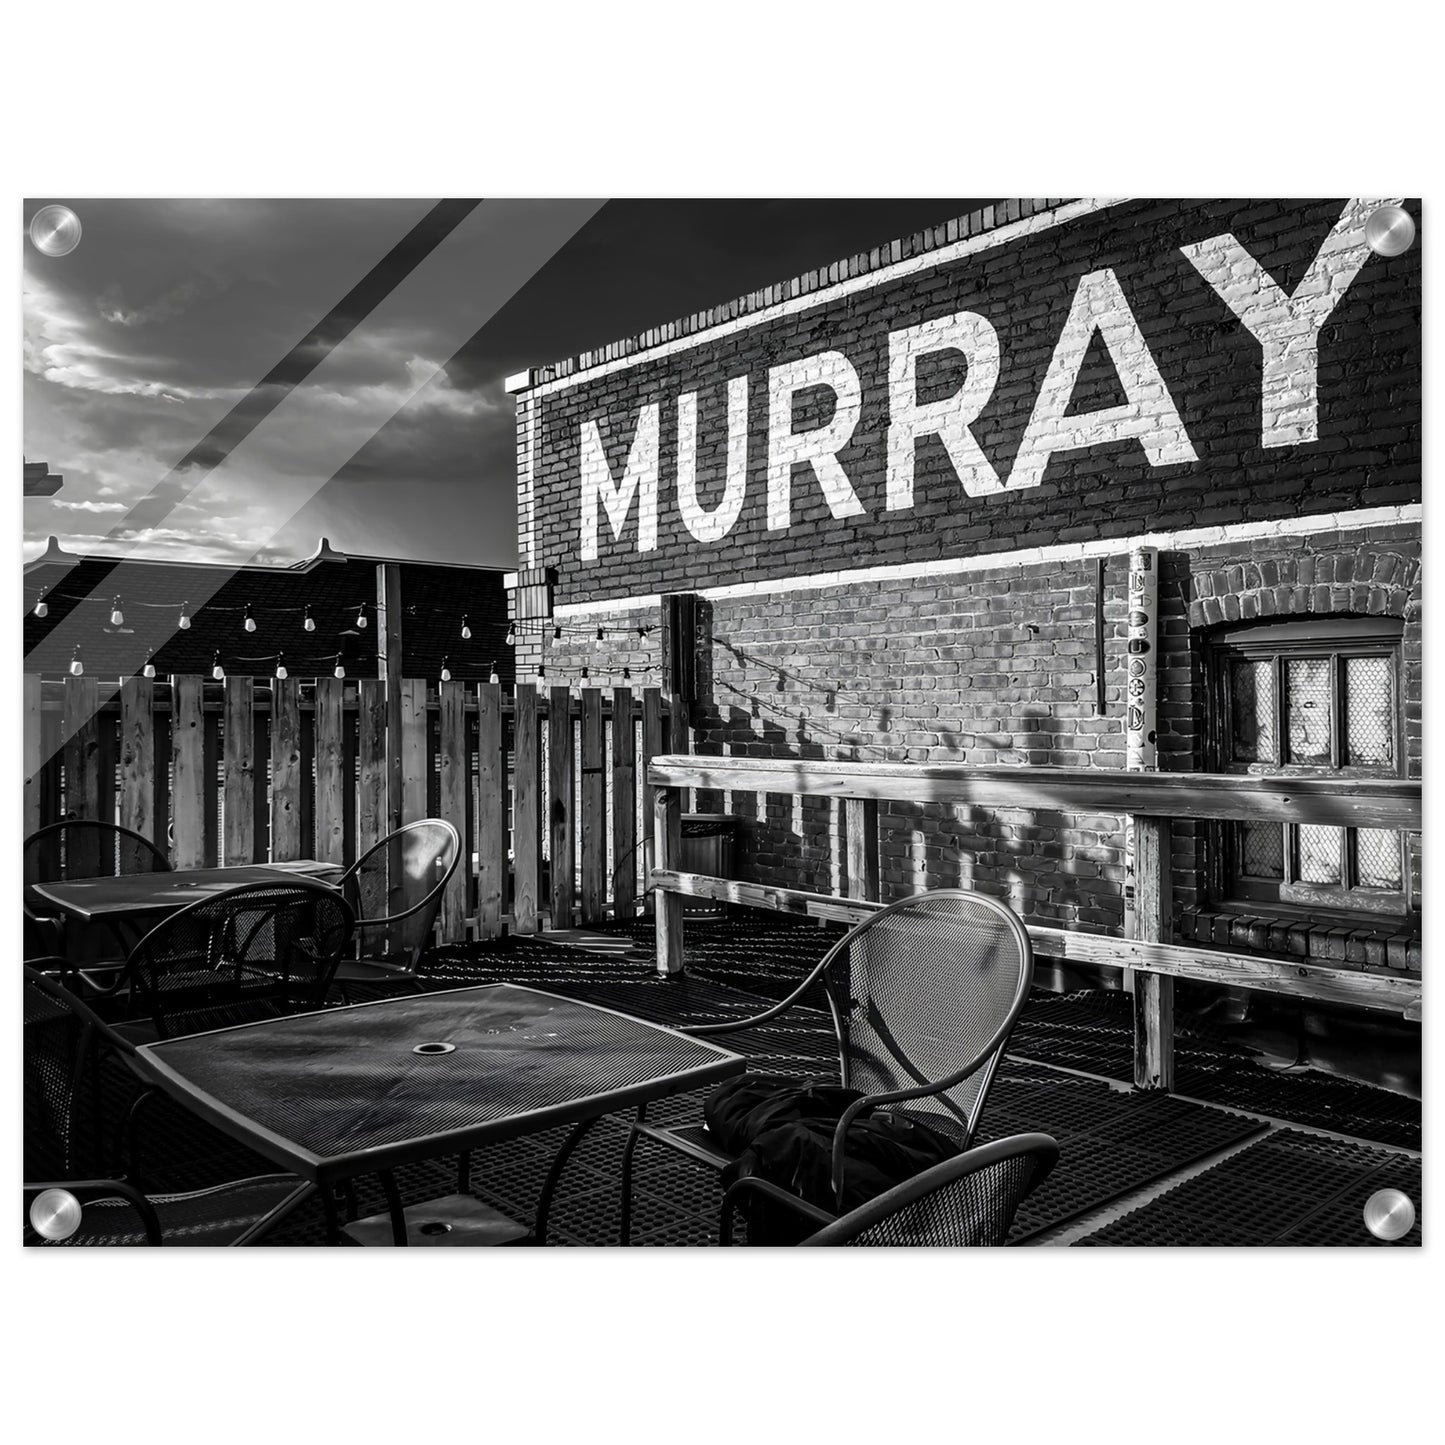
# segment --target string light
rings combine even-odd
[[[41,592],[34,606],[34,615],[38,618],[45,618],[48,614],[48,604],[44,599],[48,589],[42,588]]]
[[[365,611],[365,605],[362,603],[359,607],[355,625],[359,629],[363,630],[367,628],[368,624],[368,620]]]
[[[601,644],[605,639],[605,631],[603,627],[599,626],[596,630],[596,641]]]
[[[257,625],[251,611],[250,606],[248,603],[245,608],[243,622],[243,628],[248,633],[254,633],[257,629]]]
[[[84,669],[83,663],[80,658],[80,649],[78,645],[73,650],[72,658],[69,664],[69,671],[72,676],[79,677],[83,675]]]
[[[498,684],[500,680],[495,661],[492,664],[488,680],[490,684],[494,685]]]
[[[453,678],[449,666],[449,659],[444,657],[441,669],[440,678],[442,682],[449,682]]]
[[[624,666],[622,670],[622,676],[625,681],[631,678],[630,667]]]
[[[645,639],[649,630],[646,626],[639,625],[637,631],[639,639]]]
[[[220,681],[224,680],[225,674],[221,661],[219,651],[215,651],[213,659],[212,676],[213,680]]]
[[[468,615],[464,615],[462,622],[461,633],[461,637],[465,640],[470,640],[472,636],[472,632],[469,625]]]
[[[288,672],[284,662],[284,651],[277,654],[277,663],[275,673],[275,677],[279,680],[285,680],[288,676]]]
[[[516,631],[514,623],[509,623],[508,630],[505,639],[505,645],[510,646],[515,646],[516,640]]]
[[[553,641],[560,641],[562,637],[562,630],[560,625],[555,625],[553,631]]]
[[[189,630],[191,626],[191,620],[188,609],[189,605],[187,601],[183,601],[178,621],[178,627],[182,630]]]
[[[121,607],[121,598],[117,594],[112,601],[112,606],[110,616],[110,622],[113,627],[122,627],[124,623],[124,616]]]
[[[149,679],[154,679],[156,675],[156,670],[153,660],[153,650],[148,650],[146,661],[142,670],[143,677]]]
[[[344,679],[346,675],[345,668],[341,660],[339,654],[334,668],[334,676],[338,679]]]
[[[316,625],[309,606],[305,610],[303,625],[304,630],[309,633],[316,631]]]
[[[580,674],[581,680],[584,682],[588,681],[589,673],[587,666],[582,666]]]
[[[545,680],[546,674],[545,664],[539,663],[537,668],[536,677],[539,682]]]

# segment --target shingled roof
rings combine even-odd
[[[24,671],[49,675],[66,673],[76,645],[88,674],[118,678],[140,673],[150,650],[158,674],[209,673],[217,654],[227,674],[270,676],[280,651],[292,676],[330,674],[340,653],[349,676],[376,676],[377,563],[396,561],[401,576],[403,676],[436,680],[445,659],[456,680],[486,681],[494,664],[502,682],[513,681],[512,649],[505,645],[507,601],[502,570],[343,555],[323,540],[315,555],[292,567],[219,565],[66,553],[52,537],[48,551],[25,568]],[[123,624],[111,625],[112,599],[119,597]],[[190,628],[179,628],[182,603],[189,603]],[[247,609],[257,625],[254,632],[244,630]],[[35,603],[43,597],[47,616],[35,616]],[[310,633],[303,627],[308,609],[316,627]],[[460,635],[464,617],[472,635],[469,641]]]

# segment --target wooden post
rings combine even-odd
[[[1172,1089],[1174,1080],[1173,1045],[1173,977],[1141,971],[1137,974],[1134,993],[1134,1085],[1141,1089]],[[1164,816],[1135,816],[1136,919],[1139,939],[1145,942],[1170,942],[1172,931],[1172,905],[1170,863],[1170,820]]]
[[[253,721],[254,681],[251,676],[228,676],[224,685],[224,861],[227,866],[255,863],[254,811],[255,807],[255,766]]]
[[[632,712],[632,690],[626,686],[613,689],[612,734],[612,892],[615,920],[631,920],[636,913],[636,807],[634,726]]]
[[[540,769],[538,723],[534,684],[518,684],[515,689],[513,815],[514,929],[520,933],[533,933],[538,930],[540,840]]]
[[[466,821],[466,812],[469,777],[465,706],[466,684],[454,680],[439,683],[440,727],[439,755],[440,769],[440,816],[454,825],[461,838],[462,856],[443,896],[437,927],[437,941],[442,944],[464,941],[466,910],[471,872],[471,850]]]
[[[405,754],[405,684],[402,676],[403,664],[402,598],[399,564],[380,562],[377,566],[377,620],[378,676],[384,687],[383,729],[386,763],[382,784],[383,835],[397,831],[404,820],[406,794],[407,760]]]
[[[555,929],[572,927],[575,899],[574,770],[570,688],[562,685],[550,688],[548,726],[549,776],[548,780],[551,869],[551,926]]]
[[[215,867],[220,865],[221,760],[220,729],[220,711],[204,711],[204,681],[202,685],[203,709],[202,815],[204,830],[204,867]]]
[[[581,779],[581,885],[582,919],[584,926],[604,922],[607,892],[606,883],[607,827],[603,720],[601,690],[589,687],[582,690]]]
[[[426,816],[427,704],[427,687],[424,679],[403,679],[400,690],[402,723],[401,760],[401,817],[396,823],[388,822],[393,829],[407,822],[418,821]]]
[[[67,814],[72,818],[95,820],[99,818],[99,737],[96,715],[98,704],[97,680],[92,677],[67,677],[64,681],[63,734],[66,739],[64,757]],[[94,876],[102,872],[98,838],[91,830],[84,830],[68,843],[67,872],[72,876]]]
[[[478,746],[479,752],[477,830],[478,878],[477,937],[495,937],[501,934],[507,875],[506,798],[507,781],[503,748],[503,720],[500,684],[478,684]]]
[[[658,687],[644,688],[642,710],[641,771],[644,781],[650,761],[664,751],[661,691]],[[655,865],[654,802],[654,789],[644,782],[642,818],[643,830],[643,875],[647,911],[652,911],[654,900],[650,878],[651,870]]]
[[[194,674],[172,678],[173,713],[172,718],[173,784],[170,804],[173,834],[172,863],[178,870],[204,867],[205,852],[204,735],[202,701],[202,679]]]
[[[120,753],[121,789],[119,823],[163,847],[165,838],[157,834],[154,703],[154,681],[140,676],[123,679],[120,696],[121,712]]]
[[[273,861],[292,861],[303,856],[301,846],[301,798],[303,786],[309,786],[310,778],[303,778],[301,767],[301,735],[298,679],[289,677],[272,683],[271,776],[271,836]]]
[[[682,895],[669,891],[657,891],[655,895],[656,923],[656,971],[663,976],[681,975],[684,964],[684,924]],[[671,872],[679,868],[681,857],[682,791],[674,787],[661,787],[654,790],[654,835],[656,854],[656,868]]]
[[[42,706],[42,682],[39,674],[25,674],[23,680],[23,764],[24,774],[23,817],[23,837],[28,838],[40,828],[42,815],[42,763],[43,759]],[[32,849],[25,854],[25,879],[27,883],[35,881],[38,873],[38,857]]]
[[[879,901],[878,805],[876,800],[847,798],[844,800],[846,897],[857,900]]]
[[[388,782],[393,743],[388,731],[388,703],[385,680],[363,678],[358,681],[359,733],[358,744],[358,788],[359,796],[357,857],[361,856],[393,831],[388,816]],[[386,900],[379,896],[373,900],[367,900],[373,917],[385,909]]]
[[[315,856],[319,861],[345,865],[345,749],[343,733],[344,681],[320,676],[315,684],[314,741],[315,782]]]

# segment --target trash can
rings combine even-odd
[[[737,819],[729,814],[685,813],[681,821],[681,871],[725,878],[732,878]],[[705,898],[688,898],[683,905],[684,916],[695,919],[721,919],[727,914],[724,901]]]

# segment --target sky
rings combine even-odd
[[[67,550],[217,562],[286,564],[312,554],[321,536],[350,553],[509,567],[515,564],[515,419],[503,377],[636,333],[973,210],[988,200],[495,200],[441,206],[436,199],[143,200],[39,197],[25,203],[25,224],[43,204],[67,204],[82,221],[81,243],[63,258],[24,245],[24,455],[65,477],[59,493],[24,501],[24,552],[30,560],[54,533]]]

